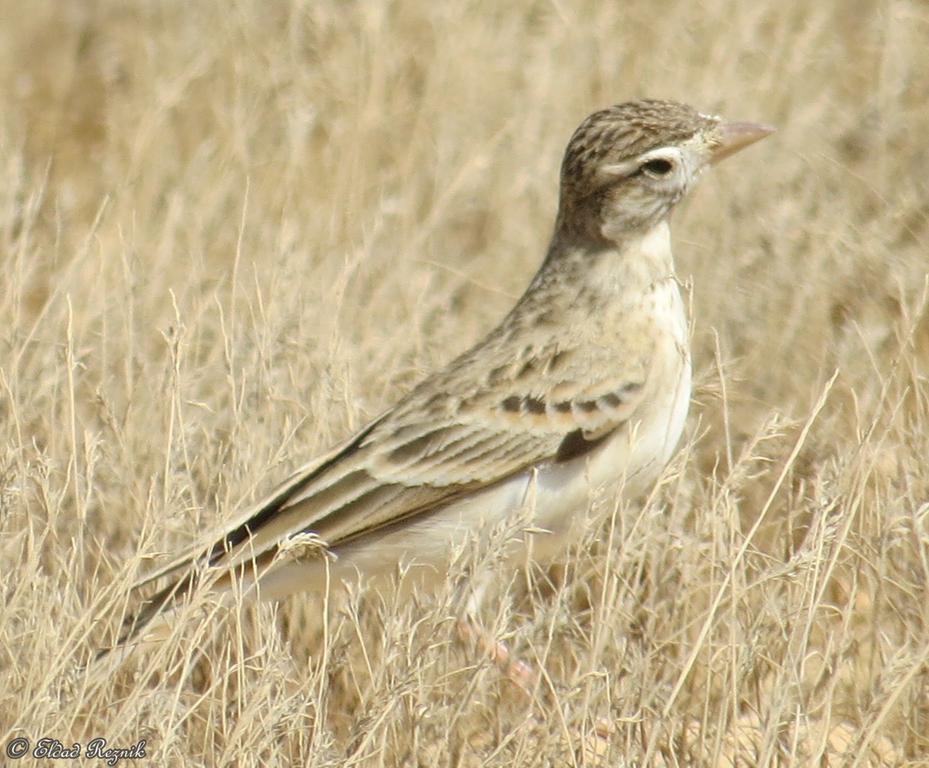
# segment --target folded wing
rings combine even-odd
[[[268,497],[236,517],[212,543],[171,561],[140,581],[137,587],[174,574],[175,580],[151,598],[130,622],[122,641],[130,639],[194,585],[199,569],[207,565],[230,573],[257,561],[270,564],[280,547],[299,534],[312,533],[332,548],[413,516],[426,514],[467,493],[498,483],[514,475],[548,463],[576,460],[631,418],[648,391],[649,355],[618,365],[561,349],[555,343],[521,349],[518,355],[507,357],[501,340],[493,338],[425,381],[394,407],[325,456],[297,470]],[[610,371],[612,375],[597,377],[597,370]],[[500,364],[487,367],[488,357]]]

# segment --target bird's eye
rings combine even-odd
[[[657,158],[644,162],[640,167],[641,171],[654,178],[658,178],[668,175],[673,169],[673,165],[671,161],[661,158]]]

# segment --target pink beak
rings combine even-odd
[[[727,157],[773,133],[776,129],[769,125],[747,122],[728,122],[720,124],[717,130],[717,143],[711,154],[710,162],[714,164]]]

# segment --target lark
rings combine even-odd
[[[464,542],[480,542],[517,515],[526,522],[506,557],[552,558],[576,536],[594,491],[634,496],[649,488],[673,454],[685,424],[691,393],[691,365],[687,316],[671,253],[669,215],[710,165],[768,135],[773,128],[749,122],[730,122],[672,101],[640,100],[609,107],[587,117],[570,138],[561,167],[560,198],[552,239],[539,270],[507,316],[475,346],[427,378],[393,406],[329,452],[304,465],[258,504],[244,510],[214,537],[154,571],[136,586],[169,579],[132,619],[120,642],[140,637],[156,617],[165,617],[203,581],[217,594],[247,593],[271,599],[363,578],[391,577],[402,563],[408,578],[446,579],[450,553]]]

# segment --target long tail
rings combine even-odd
[[[173,577],[167,585],[145,600],[136,612],[128,617],[114,646],[97,652],[98,658],[140,639],[155,620],[166,615],[184,598],[203,585],[216,592],[231,592],[237,583],[247,592],[267,573],[278,553],[280,544],[306,526],[305,507],[312,505],[313,496],[300,502],[300,508],[290,508],[293,501],[340,461],[351,455],[380,420],[376,419],[359,432],[327,454],[300,468],[258,504],[247,508],[226,525],[225,530],[145,576],[133,585],[134,591],[167,577]]]

